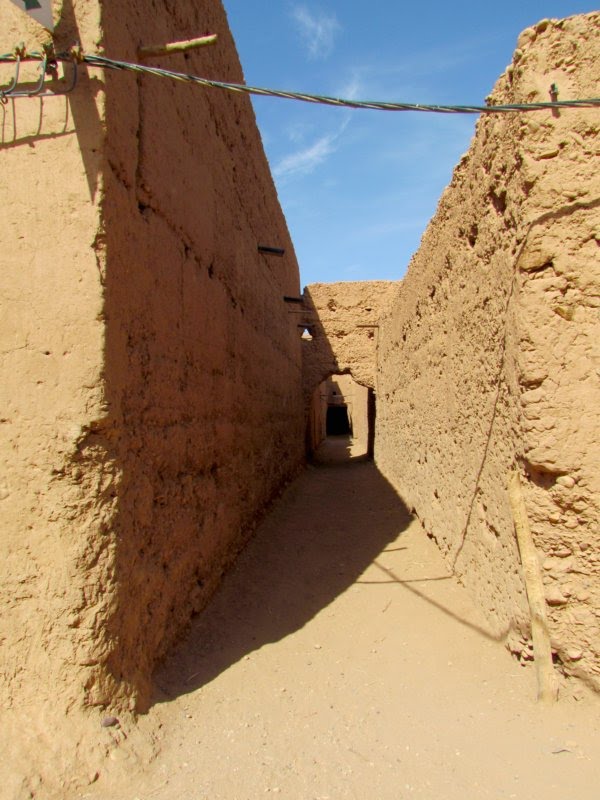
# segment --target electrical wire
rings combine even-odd
[[[109,69],[153,75],[191,84],[251,95],[294,100],[309,103],[355,109],[362,109],[384,111],[404,111],[455,114],[490,114],[524,112],[559,109],[588,108],[600,107],[600,98],[565,100],[554,99],[548,102],[516,103],[497,105],[458,105],[424,104],[378,101],[363,101],[339,98],[323,95],[258,87],[242,84],[213,80],[198,76],[130,62],[114,60],[101,55],[93,55],[81,54],[78,59],[80,63],[84,63],[93,68]],[[73,62],[73,52],[56,54],[54,60]],[[0,55],[0,63],[10,63],[16,61],[15,53]],[[32,52],[20,60],[42,60],[45,54]]]

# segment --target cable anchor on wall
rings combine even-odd
[[[550,99],[553,103],[557,103],[559,99],[559,90],[557,85],[554,81],[549,88]],[[560,117],[560,112],[558,108],[553,108],[552,113],[553,117]]]
[[[83,63],[84,57],[79,45],[75,45],[70,49],[68,54],[72,63],[72,73],[71,80],[67,88],[63,90],[44,91],[47,75],[58,81],[58,66],[59,60],[66,60],[63,56],[57,57],[53,44],[44,44],[39,69],[40,75],[32,90],[18,89],[21,65],[24,60],[32,60],[27,57],[26,47],[22,44],[15,47],[12,54],[15,65],[15,73],[9,86],[4,89],[0,89],[0,103],[7,105],[9,98],[53,96],[67,94],[73,91],[77,83],[78,73],[78,64]]]
[[[15,46],[13,53],[15,60],[15,73],[9,86],[5,89],[0,89],[0,102],[5,106],[8,102],[8,98],[15,91],[19,79],[21,59],[26,57],[26,48],[23,42]]]

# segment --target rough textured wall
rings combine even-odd
[[[85,643],[94,633],[97,598],[104,583],[106,559],[90,546],[88,570],[82,566],[89,536],[97,536],[104,510],[83,486],[65,479],[83,429],[104,413],[102,381],[104,338],[102,291],[92,242],[99,225],[99,207],[91,200],[80,138],[87,136],[86,164],[98,177],[100,173],[102,129],[78,132],[75,120],[83,96],[91,115],[102,116],[103,94],[92,94],[84,77],[71,103],[66,98],[13,100],[0,107],[2,122],[0,192],[2,212],[0,290],[0,605],[0,693],[2,697],[0,792],[5,797],[28,797],[38,786],[24,777],[40,751],[78,750],[70,724],[57,736],[55,710],[68,711],[82,703],[89,650]],[[40,28],[9,2],[0,7],[0,49],[4,54],[22,40],[35,50]],[[97,28],[87,4],[78,29],[83,47],[94,49]],[[35,64],[22,68],[21,80],[32,83],[39,73]],[[13,67],[1,67],[4,87]],[[60,772],[61,756],[54,756],[55,772]],[[85,509],[90,508],[89,520],[83,520]],[[94,189],[101,195],[101,178]]]
[[[281,213],[248,97],[116,73],[107,75],[107,167],[102,258],[105,262],[107,331],[105,376],[108,411],[100,429],[89,437],[90,468],[100,466],[95,449],[99,444],[119,468],[119,504],[113,524],[120,538],[115,570],[117,607],[111,617],[119,647],[110,661],[112,673],[138,687],[149,678],[150,667],[188,618],[204,604],[225,564],[262,509],[302,459],[300,336],[283,297],[299,293],[297,265],[285,221]],[[169,58],[170,69],[240,82],[242,74],[220,2],[174,3],[148,15],[148,4],[140,1],[124,14],[121,3],[103,2],[105,49],[132,60],[140,41],[167,41],[208,32],[218,33],[219,42],[192,55]],[[258,245],[285,248],[284,258],[260,255]]]
[[[306,440],[307,456],[313,454],[317,447],[323,442],[326,437],[326,421],[328,390],[326,380],[315,389],[310,400],[308,411],[308,420],[306,436]]]
[[[304,454],[300,334],[282,296],[299,293],[297,266],[248,99],[130,74],[83,71],[78,88],[69,98],[22,99],[3,107],[2,236],[2,339],[0,436],[3,455],[1,565],[2,694],[7,711],[2,732],[11,753],[15,797],[36,785],[22,776],[19,750],[30,773],[46,769],[24,747],[25,731],[39,753],[46,748],[56,752],[45,779],[63,779],[80,737],[79,718],[88,720],[101,751],[111,737],[97,734],[101,715],[148,705],[152,667],[205,601],[265,505],[297,468]],[[238,81],[243,77],[220,1],[177,2],[64,0],[56,36],[58,49],[80,40],[84,50],[135,61],[138,44],[170,41],[215,32],[220,40],[212,48],[168,59],[169,68]],[[32,46],[38,27],[7,2],[1,8],[3,53],[24,38]],[[273,260],[258,253],[258,245],[284,247],[287,255]],[[71,714],[57,737],[55,718]]]
[[[346,282],[330,284],[313,284],[305,288],[303,312],[298,319],[305,323],[312,335],[312,340],[303,340],[303,376],[305,400],[308,404],[316,387],[331,374],[350,373],[357,382],[369,387],[374,387],[379,319],[390,307],[398,287],[397,282],[381,281],[366,282]]]
[[[472,146],[458,167],[403,281],[393,311],[380,330],[376,453],[379,467],[417,514],[504,637],[513,628],[510,645],[528,660],[531,651],[519,635],[528,630],[528,613],[506,488],[508,473],[517,464],[522,472],[529,516],[543,565],[553,644],[567,672],[576,673],[600,688],[600,540],[597,534],[600,503],[600,284],[599,113],[596,109],[487,117],[480,120]],[[549,100],[549,87],[556,82],[562,99],[597,96],[600,58],[600,15],[596,14],[543,23],[522,33],[513,61],[494,89],[493,103]]]

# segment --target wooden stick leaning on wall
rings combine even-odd
[[[213,34],[194,39],[157,45],[141,46],[138,49],[138,56],[140,60],[144,58],[169,55],[185,52],[205,46],[213,44],[217,41],[217,35]]]
[[[558,694],[557,680],[553,665],[552,654],[546,614],[546,603],[540,567],[528,520],[518,471],[510,473],[508,490],[520,555],[530,612],[534,655],[538,686],[538,700],[545,703],[556,702]]]

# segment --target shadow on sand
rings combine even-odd
[[[371,462],[311,467],[287,490],[225,579],[209,605],[192,623],[190,633],[155,674],[155,702],[164,702],[208,683],[247,654],[269,643],[278,641],[299,629],[355,582],[368,566],[410,523],[410,515],[397,494]]]
[[[311,461],[315,464],[338,464],[370,460],[365,447],[355,440],[349,435],[331,435],[326,437],[312,455]]]

